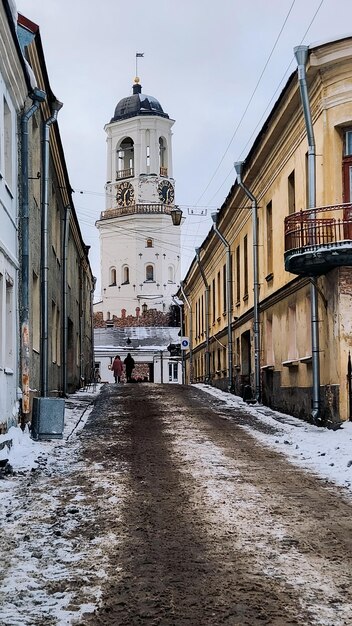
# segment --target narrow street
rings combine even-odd
[[[295,467],[276,452],[262,446],[239,425],[267,429],[243,410],[223,410],[222,402],[193,387],[130,384],[104,386],[84,429],[64,446],[56,448],[51,459],[42,459],[37,470],[17,488],[26,490],[26,509],[20,513],[12,510],[2,539],[0,589],[0,626],[76,624],[82,626],[133,626],[141,624],[157,626],[288,625],[352,625],[352,504],[339,489]],[[16,580],[16,558],[38,563],[36,570],[31,569],[27,579]],[[28,601],[39,609],[28,615]]]

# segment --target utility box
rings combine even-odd
[[[65,403],[64,398],[35,397],[33,400],[33,405],[31,431],[31,437],[35,440],[40,440],[63,439]]]

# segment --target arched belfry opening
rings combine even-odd
[[[165,138],[161,137],[159,137],[159,157],[160,175],[163,176],[167,176],[168,174],[167,152],[167,144]]]
[[[129,137],[125,137],[120,143],[117,149],[116,179],[121,179],[135,176],[134,175],[134,141]]]

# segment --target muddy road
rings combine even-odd
[[[86,626],[147,624],[164,626],[247,625],[352,624],[352,536],[351,505],[342,498],[336,489],[294,467],[276,453],[263,447],[236,424],[252,420],[240,411],[222,414],[221,402],[191,388],[176,386],[128,385],[118,387],[110,385],[104,388],[93,413],[81,436],[84,457],[101,466],[122,486],[124,494],[115,520],[112,509],[102,510],[96,520],[100,534],[113,530],[115,539],[108,547],[109,572],[98,609],[92,614],[86,614],[79,623]]]
[[[270,625],[275,626],[352,625],[352,503],[340,489],[300,469],[250,435],[241,425],[264,430],[273,429],[242,408],[231,408],[197,388],[174,385],[130,384],[103,386],[84,428],[43,456],[30,476],[14,476],[13,498],[6,503],[0,541],[0,626],[249,626]]]

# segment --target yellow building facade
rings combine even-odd
[[[183,282],[185,333],[190,336],[190,351],[186,357],[186,381],[192,382],[204,381],[248,398],[254,398],[276,409],[307,419],[334,426],[351,416],[349,351],[352,343],[352,204],[352,38],[348,37],[308,48],[304,65],[309,111],[304,111],[302,91],[302,68],[292,74],[253,145],[229,194],[214,219],[214,226],[198,251]]]

